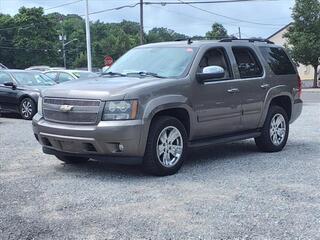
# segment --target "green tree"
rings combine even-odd
[[[157,42],[170,41],[174,41],[178,39],[185,39],[189,37],[185,35],[178,33],[173,30],[161,27],[162,28],[154,28],[149,31],[146,37],[147,42],[150,43]]]
[[[285,36],[288,38],[288,45],[295,61],[296,61],[305,65],[311,65],[315,69],[313,87],[317,87],[317,67],[319,63],[318,61],[320,56],[320,4],[319,0],[296,0],[293,10],[292,17],[294,21],[293,22]]]
[[[14,46],[16,50],[14,62],[15,67],[19,68],[23,68],[27,67],[31,65],[56,65],[58,61],[58,49],[54,43],[55,39],[58,39],[58,33],[54,30],[55,23],[46,16],[45,16],[42,8],[27,8],[23,7],[19,9],[19,13],[14,16],[14,21],[17,26],[22,26],[17,29],[14,38]]]
[[[228,36],[227,31],[223,26],[222,24],[218,23],[214,23],[212,26],[212,30],[206,33],[206,38],[211,39],[216,39],[227,38]]]
[[[15,50],[13,44],[13,39],[15,30],[15,26],[13,18],[9,15],[0,14],[0,62],[11,68],[14,67],[13,62],[13,61],[15,54]]]

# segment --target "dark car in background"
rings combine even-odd
[[[57,83],[67,82],[68,81],[78,79],[85,79],[98,77],[99,75],[98,73],[94,73],[89,71],[79,70],[63,70],[55,69],[53,70],[45,71],[44,74],[51,78],[53,80]]]
[[[48,87],[56,84],[53,80],[48,77],[40,72],[36,71],[16,70],[0,70],[0,113],[19,113],[22,118],[30,120],[35,115],[37,111],[37,107],[38,99],[41,90]]]

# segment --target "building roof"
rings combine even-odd
[[[293,23],[291,21],[290,23],[286,25],[274,33],[268,37],[267,38],[268,40],[282,31],[287,28]]]

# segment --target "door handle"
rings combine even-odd
[[[262,84],[260,87],[263,89],[267,89],[270,85],[271,84]]]
[[[237,88],[231,88],[233,89],[228,89],[227,92],[230,93],[237,93],[241,91]]]

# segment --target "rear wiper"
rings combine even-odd
[[[103,76],[107,75],[114,76],[126,76],[126,74],[115,72],[102,72],[101,75]]]
[[[157,74],[157,73],[142,71],[138,72],[135,72],[127,73],[127,75],[132,74],[137,74],[141,76],[150,76],[158,78],[167,78],[165,77]]]

